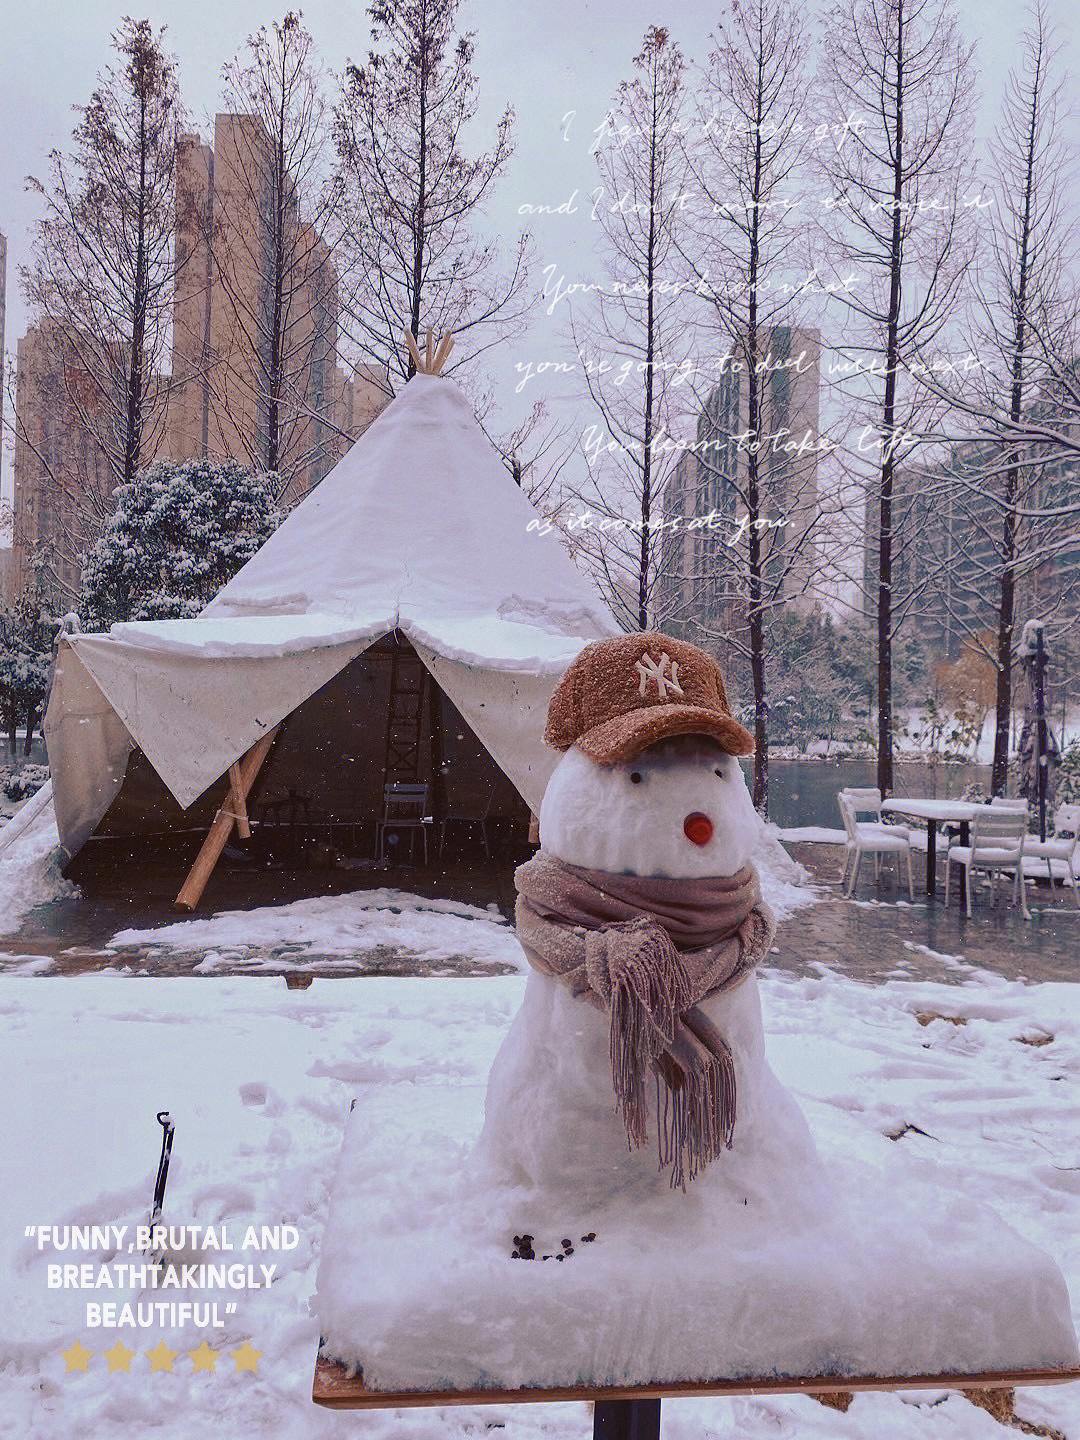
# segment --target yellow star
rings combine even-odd
[[[194,1372],[204,1371],[215,1373],[215,1364],[220,1352],[212,1349],[204,1339],[196,1350],[188,1352],[193,1361]]]
[[[173,1362],[180,1352],[169,1349],[162,1339],[153,1350],[145,1352],[151,1364],[151,1371],[165,1371],[171,1373]]]
[[[130,1373],[131,1361],[134,1357],[136,1352],[127,1348],[119,1338],[113,1347],[103,1353],[108,1363],[108,1372],[121,1371]]]
[[[77,1339],[69,1349],[61,1352],[66,1362],[65,1374],[75,1371],[87,1372],[88,1368],[88,1363],[93,1353],[85,1349]]]
[[[251,1346],[249,1341],[245,1340],[240,1348],[230,1353],[234,1359],[237,1372],[247,1370],[257,1374],[257,1363],[263,1352],[257,1351]]]

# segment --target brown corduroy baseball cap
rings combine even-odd
[[[568,750],[573,744],[592,760],[605,766],[630,759],[661,739],[685,733],[713,737],[729,754],[742,755],[754,752],[753,736],[731,715],[720,667],[712,657],[692,644],[655,632],[642,632],[593,642],[587,645],[565,673],[550,702],[544,740],[555,749]]]

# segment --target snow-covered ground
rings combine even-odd
[[[373,953],[392,954],[424,967],[426,973],[453,973],[464,968],[480,970],[523,970],[526,962],[512,930],[493,905],[487,910],[453,901],[423,898],[394,889],[380,888],[243,911],[223,912],[208,918],[119,932],[110,941],[122,962],[125,948],[138,948],[143,965],[158,952],[202,954],[196,969],[206,973],[216,970],[304,969],[312,956],[319,957],[321,968],[355,968]]]
[[[66,979],[6,978],[0,996],[0,1151],[5,1199],[0,1261],[6,1320],[0,1334],[0,1414],[12,1433],[47,1440],[84,1434],[127,1440],[149,1433],[168,1439],[345,1436],[416,1439],[483,1435],[493,1425],[510,1437],[570,1440],[590,1430],[583,1405],[338,1415],[317,1410],[308,1399],[318,1327],[309,1309],[322,1230],[350,1100],[377,1119],[405,1105],[433,1121],[467,1144],[479,1126],[487,1069],[522,995],[523,977],[318,979],[300,994],[265,976],[158,979],[152,984],[100,974]],[[1080,1302],[1080,1098],[1080,1016],[1075,985],[1017,985],[977,971],[948,986],[898,982],[867,987],[833,974],[798,981],[771,971],[762,976],[770,1061],[804,1108],[823,1154],[834,1164],[856,1159],[881,1167],[896,1187],[929,1180],[954,1194],[994,1205],[1010,1224],[1054,1255]],[[209,1344],[231,1352],[246,1338],[261,1353],[257,1373],[238,1373],[228,1353],[208,1375],[182,1353],[170,1373],[153,1373],[142,1352],[129,1373],[109,1373],[102,1353],[118,1336],[139,1353],[155,1347],[161,1332],[87,1332],[80,1323],[83,1302],[125,1296],[48,1288],[46,1264],[61,1257],[37,1253],[23,1231],[30,1224],[141,1223],[150,1199],[160,1134],[153,1114],[168,1107],[178,1125],[165,1215],[175,1224],[294,1224],[301,1238],[296,1250],[254,1258],[279,1264],[272,1289],[238,1293],[238,1310]],[[665,1440],[717,1437],[744,1440],[987,1440],[1003,1432],[990,1417],[956,1396],[859,1395],[846,1415],[801,1398],[665,1402]],[[1019,1392],[1020,1415],[1080,1440],[1080,1385]],[[78,1338],[92,1354],[87,1372],[67,1374],[60,1354]],[[195,1350],[202,1336],[164,1332],[172,1350]]]
[[[62,877],[59,866],[59,840],[52,806],[45,797],[34,796],[23,802],[12,818],[0,825],[0,935],[14,931],[31,909],[63,895],[76,893],[76,887]]]

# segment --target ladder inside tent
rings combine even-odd
[[[444,812],[444,788],[441,705],[439,687],[413,647],[400,632],[395,632],[390,643],[390,671],[383,781],[384,795],[389,795],[389,786],[427,784],[426,812],[432,824],[438,824]]]
[[[428,672],[414,649],[395,634],[390,649],[390,680],[384,764],[384,785],[420,782],[421,772],[424,709],[428,686]]]

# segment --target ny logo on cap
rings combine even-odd
[[[678,681],[678,663],[672,661],[666,652],[662,652],[659,662],[650,655],[646,654],[636,662],[635,668],[640,675],[639,694],[645,697],[649,680],[655,681],[659,698],[666,699],[669,691],[681,697],[684,693]],[[670,677],[666,672],[670,665]]]

